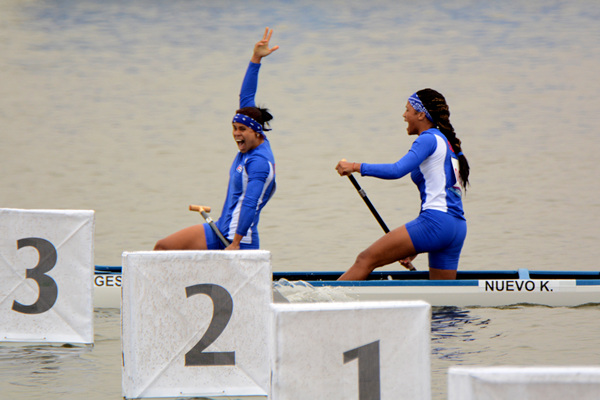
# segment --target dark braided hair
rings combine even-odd
[[[264,131],[269,131],[269,121],[273,119],[273,117],[267,108],[254,107],[250,106],[251,107],[245,107],[237,110],[235,114],[242,114],[248,116],[256,121],[262,125]]]
[[[458,158],[459,164],[459,172],[463,187],[466,191],[470,169],[468,161],[462,152],[460,139],[457,138],[453,127],[450,122],[450,113],[449,108],[443,95],[432,89],[428,88],[416,92],[419,98],[432,117],[439,130],[444,134]]]

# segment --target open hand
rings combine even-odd
[[[263,37],[260,41],[255,44],[252,59],[251,61],[255,63],[260,63],[261,58],[268,56],[280,47],[276,45],[269,49],[269,44],[273,31],[273,30],[266,27]]]

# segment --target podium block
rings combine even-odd
[[[74,210],[36,210],[0,209],[0,320],[0,341],[33,342],[93,343],[94,212]]]
[[[420,301],[402,302],[391,301],[387,302],[303,303],[272,305],[275,335],[272,363],[273,377],[271,399],[282,400],[303,398],[308,399],[372,400],[387,399],[431,399],[430,340],[431,307],[427,303]]]
[[[561,400],[566,399],[589,400],[598,399],[600,395],[600,367],[592,366],[560,366],[548,367],[540,366],[536,367],[510,366],[484,367],[474,367],[463,366],[459,367],[450,367],[448,375],[448,400],[516,400],[535,400],[539,399],[550,400]]]
[[[123,395],[128,398],[194,396],[267,396],[271,373],[269,364],[272,320],[269,306],[272,301],[272,285],[270,253],[266,251],[172,251],[123,253],[122,297]]]

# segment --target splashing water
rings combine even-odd
[[[273,287],[274,291],[280,294],[290,303],[309,302],[341,302],[358,301],[358,299],[348,294],[346,289],[342,287],[323,286],[316,287],[305,281],[289,281],[283,278],[273,282]]]

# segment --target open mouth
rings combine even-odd
[[[236,138],[235,140],[239,148],[243,147],[245,144],[245,140],[242,138]]]

